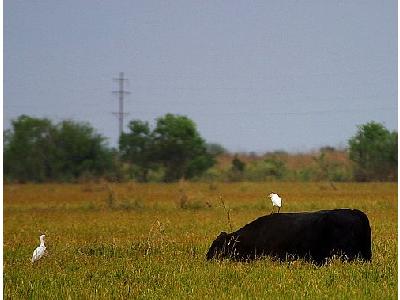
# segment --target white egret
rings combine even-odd
[[[280,209],[282,206],[282,201],[281,197],[277,194],[272,192],[268,195],[270,198],[272,202],[273,206],[273,210],[274,210],[274,206],[277,206],[278,208],[278,214],[280,210]]]
[[[40,238],[40,246],[37,247],[34,251],[32,257],[32,263],[33,263],[43,257],[46,251],[45,242],[45,235],[42,235],[38,238]]]

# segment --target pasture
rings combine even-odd
[[[397,292],[397,183],[349,183],[335,184],[336,190],[327,183],[193,183],[182,182],[174,184],[102,183],[4,185],[3,295],[5,299],[89,299],[93,298],[114,299],[140,298],[147,299],[396,299]],[[280,263],[269,258],[248,263],[205,261],[205,255],[211,243],[221,231],[231,232],[260,216],[271,212],[271,202],[265,195],[273,190],[283,197],[282,211],[306,211],[344,207],[357,208],[368,214],[372,230],[372,263],[359,262],[343,263],[335,259],[320,268],[302,261]],[[30,261],[33,251],[39,244],[39,236],[46,233],[47,256],[33,265]]]

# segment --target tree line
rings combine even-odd
[[[320,152],[318,156],[313,157],[312,166],[301,170],[289,170],[282,155],[271,155],[247,165],[236,154],[232,157],[229,169],[224,172],[218,171],[218,159],[227,152],[220,144],[208,144],[198,131],[195,123],[185,116],[170,114],[157,118],[153,126],[147,122],[133,119],[128,125],[128,130],[119,137],[119,149],[111,148],[107,143],[107,139],[96,131],[90,124],[66,120],[55,124],[47,118],[36,118],[23,115],[12,121],[11,128],[3,132],[4,140],[4,179],[10,182],[72,182],[84,179],[96,179],[101,178],[114,181],[133,180],[144,182],[154,181],[161,182],[173,182],[181,179],[190,180],[258,181],[263,180],[304,180],[355,181],[397,181],[397,132],[388,130],[380,123],[372,122],[359,126],[355,135],[349,139],[346,154],[351,162],[351,167],[345,170],[334,161],[327,159],[329,149]]]
[[[35,118],[23,115],[12,121],[11,128],[4,133],[4,173],[6,180],[19,182],[72,181],[82,178],[97,178],[101,177],[111,180],[121,180],[127,176],[136,180],[146,182],[153,179],[156,173],[156,180],[168,182],[176,181],[183,178],[188,179],[198,176],[215,164],[214,155],[207,150],[205,141],[200,135],[194,122],[185,116],[168,114],[157,119],[155,128],[151,129],[149,123],[138,120],[131,121],[128,126],[129,132],[122,134],[119,140],[119,150],[111,148],[106,144],[106,138],[99,134],[87,123],[81,123],[68,120],[55,124],[50,120],[45,118]]]

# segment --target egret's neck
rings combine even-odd
[[[40,246],[44,246],[45,243],[44,238],[41,237],[40,240]]]

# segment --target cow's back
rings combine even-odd
[[[323,215],[316,213],[278,213],[261,217],[234,233],[238,235],[238,247],[242,247],[246,246],[247,249],[255,249],[255,255],[271,255],[280,258],[284,258],[288,255],[307,257],[315,256],[319,250],[319,246],[323,230],[322,225],[323,219]]]

